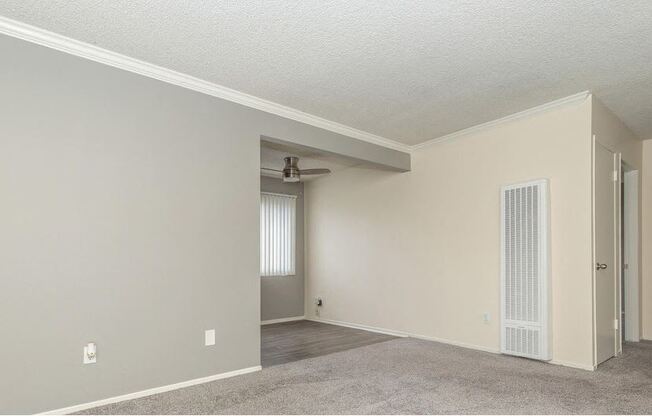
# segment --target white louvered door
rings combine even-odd
[[[548,253],[548,188],[547,179],[502,187],[501,194],[501,307],[502,311],[501,330],[501,352],[541,360],[551,360],[550,335],[550,309]]]

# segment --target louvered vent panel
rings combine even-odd
[[[547,228],[547,181],[538,181],[504,187],[502,191],[501,231],[502,235],[502,283],[501,292],[502,314],[502,352],[544,360],[549,359],[549,310],[548,305]]]
[[[516,355],[537,356],[540,354],[540,341],[539,336],[540,332],[538,328],[533,329],[522,327],[505,327],[505,334],[506,339],[505,346],[505,352]]]

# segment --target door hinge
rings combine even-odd
[[[614,330],[618,330],[619,328],[619,320],[615,319],[617,320],[614,320]]]
[[[618,172],[619,171],[615,170],[613,172],[613,179],[616,183],[618,180]]]

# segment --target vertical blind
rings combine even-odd
[[[295,240],[296,218],[296,196],[270,193],[261,193],[261,217],[260,224],[261,276],[286,276],[295,274]]]

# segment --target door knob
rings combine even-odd
[[[607,264],[604,264],[596,263],[596,270],[600,270],[607,269]]]

